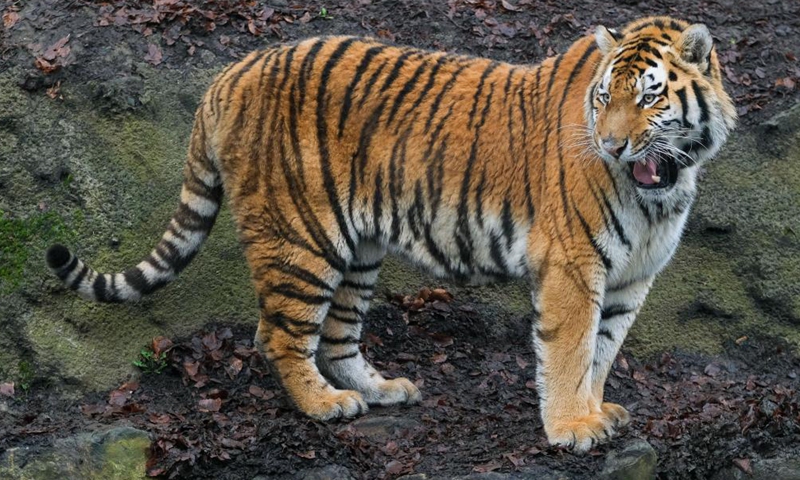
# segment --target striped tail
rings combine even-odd
[[[76,257],[63,245],[53,245],[47,251],[46,260],[50,269],[70,288],[86,299],[101,302],[113,302],[136,301],[174,280],[193,258],[211,231],[220,207],[223,192],[219,172],[206,155],[205,142],[202,128],[198,129],[196,124],[192,137],[192,143],[184,172],[184,178],[179,206],[161,239],[149,256],[135,266],[121,273],[111,274],[101,274]],[[198,116],[198,123],[203,121]]]

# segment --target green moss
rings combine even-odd
[[[103,457],[102,469],[91,474],[88,478],[99,480],[130,480],[146,478],[146,452],[150,444],[149,439],[142,437],[135,437],[124,439],[119,439],[106,445]]]
[[[0,293],[6,293],[19,286],[23,279],[26,265],[34,250],[41,250],[43,246],[53,242],[63,242],[71,240],[75,235],[75,231],[69,227],[61,216],[54,212],[46,212],[34,215],[23,219],[11,218],[4,212],[0,211]]]

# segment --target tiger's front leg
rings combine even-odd
[[[563,264],[549,264],[539,284],[539,291],[534,294],[534,306],[536,317],[533,330],[533,339],[537,357],[537,382],[541,413],[547,438],[551,444],[565,446],[579,453],[585,452],[598,443],[608,439],[614,433],[614,423],[601,411],[601,399],[596,398],[593,392],[593,363],[596,347],[596,339],[605,274],[600,265],[580,265],[567,262]]]
[[[630,416],[626,409],[620,405],[603,401],[605,383],[612,364],[649,291],[654,278],[650,278],[618,288],[611,288],[606,290],[597,333],[597,340],[594,357],[592,384],[593,396],[601,402],[601,411],[618,427],[627,425],[630,420]]]

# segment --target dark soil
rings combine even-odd
[[[659,478],[708,478],[714,473],[755,456],[770,457],[800,442],[800,406],[797,399],[799,359],[775,339],[753,337],[730,345],[724,357],[714,358],[671,352],[651,362],[640,362],[623,353],[619,356],[607,385],[607,398],[627,406],[634,420],[614,441],[580,457],[548,447],[544,439],[533,382],[534,367],[526,318],[497,318],[491,309],[475,302],[429,303],[421,311],[409,313],[395,305],[382,305],[372,310],[362,351],[388,376],[407,376],[424,391],[423,405],[401,408],[373,408],[364,418],[395,416],[404,420],[396,434],[377,438],[367,435],[356,423],[338,422],[323,424],[304,417],[292,405],[252,346],[252,331],[213,326],[186,339],[154,339],[154,348],[169,364],[161,374],[145,374],[113,391],[72,402],[50,399],[51,389],[43,386],[16,400],[12,407],[18,410],[14,424],[0,425],[0,452],[11,446],[46,444],[49,439],[100,424],[131,424],[155,435],[149,473],[185,478],[241,479],[261,474],[279,477],[312,467],[339,464],[361,479],[391,478],[410,473],[459,475],[489,471],[508,472],[540,467],[562,470],[581,480],[602,468],[604,454],[635,437],[645,438],[659,454]],[[498,321],[510,328],[496,329]]]
[[[800,2],[771,0],[762,2],[675,0],[561,0],[557,1],[513,0],[419,0],[340,0],[331,2],[219,0],[120,0],[102,1],[80,0],[2,0],[6,29],[0,37],[0,69],[12,65],[27,65],[30,73],[19,82],[27,90],[44,90],[58,83],[106,80],[136,71],[131,61],[111,63],[101,54],[112,45],[126,44],[138,58],[165,68],[185,69],[188,61],[205,49],[216,54],[210,62],[222,65],[266,44],[317,35],[336,34],[370,35],[414,46],[476,55],[520,63],[535,63],[566,49],[571,42],[600,24],[615,28],[645,15],[669,15],[708,25],[714,37],[727,82],[744,124],[755,124],[798,100],[800,87]],[[33,43],[28,35],[15,35],[22,24],[32,28],[38,38]],[[77,43],[80,48],[63,49]]]
[[[634,437],[645,438],[658,450],[660,478],[702,478],[754,455],[768,457],[800,441],[797,397],[799,360],[780,342],[755,335],[730,347],[721,359],[670,352],[648,362],[621,355],[609,380],[607,397],[630,408],[634,421],[620,438],[582,458],[545,446],[532,379],[534,364],[526,318],[496,318],[501,314],[479,303],[459,299],[454,304],[432,303],[421,312],[408,314],[400,306],[385,305],[372,310],[363,348],[378,368],[393,376],[405,375],[420,384],[425,400],[421,406],[372,410],[367,417],[394,415],[413,420],[416,425],[387,440],[370,440],[348,422],[325,424],[312,421],[295,411],[251,347],[254,329],[230,331],[218,326],[189,338],[157,343],[167,351],[169,367],[162,374],[147,374],[118,390],[72,402],[54,396],[57,386],[36,384],[10,402],[13,413],[0,421],[0,454],[11,446],[48,444],[50,440],[102,424],[126,422],[152,432],[157,439],[152,450],[151,472],[190,478],[240,479],[262,474],[281,476],[306,468],[336,463],[362,478],[392,478],[411,472],[466,474],[473,471],[512,471],[538,465],[570,472],[580,479],[602,467],[602,454]],[[374,0],[335,1],[326,4],[306,2],[184,1],[115,0],[104,2],[50,0],[2,1],[5,28],[0,37],[0,69],[23,65],[20,87],[58,97],[59,86],[136,74],[132,62],[109,63],[103,53],[109,45],[126,44],[140,60],[179,71],[207,50],[215,54],[206,61],[219,66],[265,44],[322,34],[368,34],[416,46],[531,63],[565,50],[570,43],[599,23],[614,27],[646,14],[667,14],[707,24],[715,37],[726,77],[745,126],[758,123],[800,99],[800,3],[793,1],[756,2],[679,0],[613,1],[564,0],[535,2],[523,0],[378,1]],[[18,34],[24,28],[37,37]]]

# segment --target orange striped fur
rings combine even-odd
[[[299,409],[320,420],[363,414],[369,406],[419,402],[421,392],[407,379],[385,379],[362,357],[357,343],[383,256],[393,251],[440,276],[471,282],[520,277],[530,279],[534,309],[533,333],[542,416],[549,442],[585,451],[630,419],[623,406],[603,402],[603,386],[608,370],[656,275],[673,255],[694,196],[698,167],[715,154],[736,122],[732,104],[722,87],[718,64],[707,29],[667,18],[648,18],[632,23],[618,34],[604,28],[575,42],[567,52],[530,67],[382,44],[377,40],[348,37],[317,38],[255,52],[218,75],[198,110],[188,155],[180,207],[154,251],[137,266],[118,274],[98,274],[60,245],[50,248],[47,260],[54,272],[86,298],[101,301],[135,300],[174,279],[195,254],[212,227],[224,191],[233,210],[262,312],[255,338]]]

